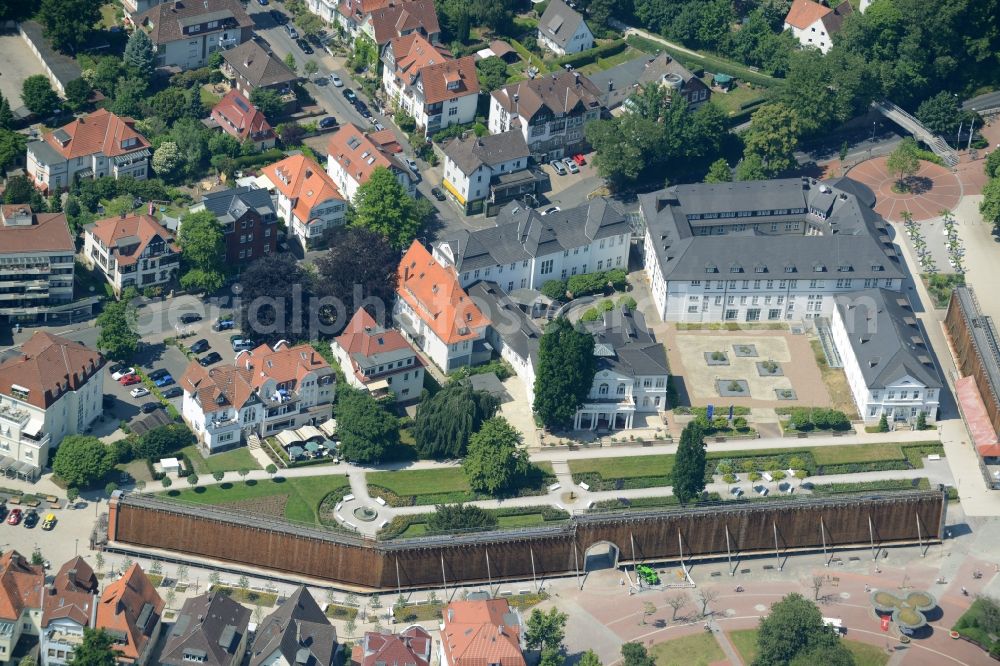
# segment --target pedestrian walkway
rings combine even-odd
[[[263,449],[264,444],[256,434],[250,434],[248,437],[248,442],[247,446],[249,451],[261,469],[265,469],[270,465],[275,463]]]

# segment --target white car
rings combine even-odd
[[[339,76],[335,74],[331,74],[329,78],[330,82],[336,87],[341,87],[344,85],[342,80]]]
[[[568,174],[565,166],[561,160],[553,160],[548,163],[555,171],[558,175],[562,176]]]
[[[558,206],[553,206],[544,210],[541,214],[543,216],[557,212],[561,211],[561,208]]]
[[[418,173],[418,166],[416,162],[413,158],[409,157],[404,157],[403,159],[408,168],[414,173]]]
[[[133,367],[129,367],[118,371],[112,374],[112,379],[116,381],[120,380],[123,377],[128,375],[135,374],[135,370]]]
[[[146,396],[150,394],[150,391],[146,388],[141,386],[137,386],[130,391],[130,395],[134,398],[138,398]]]
[[[568,171],[572,174],[576,174],[580,171],[575,161],[571,158],[564,158],[563,162]]]

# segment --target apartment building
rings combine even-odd
[[[603,197],[596,197],[577,207],[544,215],[517,202],[510,203],[500,211],[493,226],[474,231],[456,230],[434,245],[434,259],[457,270],[461,286],[465,287],[481,280],[494,280],[508,293],[518,289],[539,289],[549,280],[567,279],[571,276],[620,268],[627,271],[631,234],[630,224],[615,203]]]
[[[558,56],[582,52],[594,47],[594,36],[582,15],[562,0],[551,0],[539,20],[537,36],[539,44],[551,52]]]
[[[391,39],[382,52],[383,69],[382,86],[391,105],[413,117],[427,137],[451,125],[469,123],[474,121],[480,89],[474,55],[453,59],[417,32]]]
[[[521,133],[515,129],[499,134],[479,137],[472,134],[455,138],[443,146],[444,164],[442,185],[448,193],[463,209],[466,214],[495,211],[499,207],[511,201],[532,196],[537,192],[544,178],[529,168],[530,152]]]
[[[634,108],[630,98],[648,86],[659,86],[665,89],[670,101],[684,99],[688,105],[689,110],[695,109],[710,100],[712,92],[708,85],[692,72],[665,52],[661,52],[655,56],[643,55],[605,70],[592,73],[589,78],[601,95],[601,104],[611,112],[620,107],[629,112]]]
[[[211,112],[211,118],[220,129],[234,138],[241,143],[248,142],[252,143],[257,149],[262,151],[274,147],[276,140],[275,132],[262,113],[237,89],[231,89],[213,108]]]
[[[75,557],[62,566],[51,583],[44,590],[39,654],[42,666],[63,666],[72,662],[75,650],[83,643],[84,629],[96,627],[98,580],[90,565],[81,557]]]
[[[156,66],[187,70],[206,66],[212,53],[237,46],[251,39],[254,25],[239,0],[173,0],[154,6],[133,18],[136,28],[146,31],[156,51]]]
[[[239,354],[234,365],[221,365],[205,368],[195,361],[191,362],[178,383],[183,392],[182,416],[195,433],[200,447],[206,455],[239,447],[251,432],[266,438],[282,430],[324,422],[330,417],[335,393],[335,376],[329,364],[309,345],[290,346],[281,340],[273,348],[267,345]]]
[[[335,182],[320,165],[307,156],[299,154],[288,157],[263,169],[262,173],[271,183],[276,194],[277,214],[285,221],[291,239],[298,243],[303,250],[313,249],[320,246],[327,230],[344,223],[347,207],[347,202]]]
[[[650,279],[651,293],[661,319],[669,321],[712,322],[798,321],[832,317],[835,296],[861,289],[881,288],[899,292],[906,274],[883,219],[873,210],[874,196],[846,178],[824,183],[804,177],[778,180],[677,186],[640,196],[640,212],[645,221],[644,264]]]
[[[191,212],[207,211],[215,215],[223,231],[226,263],[231,266],[244,266],[261,257],[275,252],[277,246],[278,218],[273,200],[267,190],[248,187],[238,187],[215,192],[204,195],[201,202],[191,208]]]
[[[380,140],[382,133],[367,133],[353,123],[346,123],[329,137],[327,171],[336,186],[346,197],[349,201],[353,201],[360,186],[368,181],[375,169],[382,168],[388,169],[410,196],[415,196],[416,190],[415,178],[406,166],[396,157],[396,153]]]
[[[536,162],[544,162],[586,152],[587,146],[583,129],[585,124],[600,117],[602,111],[601,94],[587,76],[575,71],[559,71],[499,88],[491,93],[488,127],[491,134],[497,134],[518,128],[524,137]]]
[[[118,116],[104,109],[99,109],[60,128],[43,134],[43,139],[27,143],[27,172],[37,188],[47,193],[68,189],[74,179],[130,176],[136,179],[147,179],[152,145],[134,129],[135,120]]]
[[[210,666],[241,666],[248,643],[248,628],[251,618],[251,611],[219,591],[209,591],[184,601],[158,661],[163,666],[185,666],[194,663]]]
[[[103,273],[118,295],[131,286],[141,290],[146,288],[166,285],[175,278],[179,269],[180,249],[174,242],[174,236],[151,215],[139,213],[123,214],[119,217],[105,218],[84,226],[84,256],[91,266],[96,267]]]
[[[386,328],[378,324],[367,311],[362,308],[355,313],[345,330],[331,344],[331,350],[338,361],[348,383],[357,388],[366,390],[377,399],[391,397],[399,404],[419,399],[423,386],[424,373],[423,364],[415,351],[397,330]]]
[[[328,14],[334,15],[337,24],[344,29],[352,41],[360,34],[370,38],[380,49],[393,38],[415,33],[421,35],[432,43],[439,43],[441,32],[433,0],[308,0],[317,5],[317,9],[313,11],[321,16]]]
[[[103,375],[100,371],[104,363],[101,355],[77,342],[39,330],[18,350],[6,355],[0,363],[0,463],[8,472],[34,480],[48,463],[51,451],[68,435],[85,433],[102,412]]]
[[[415,346],[426,354],[446,374],[461,367],[475,365],[489,360],[492,349],[484,342],[488,321],[463,289],[453,267],[439,262],[418,241],[414,241],[399,264],[397,297],[393,312],[394,323]]]
[[[0,205],[0,315],[11,321],[35,322],[56,318],[73,309],[75,244],[70,234],[65,213],[35,213],[26,204]]]

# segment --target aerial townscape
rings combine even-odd
[[[0,666],[980,666],[1000,660],[1000,211],[1000,0],[0,0]]]

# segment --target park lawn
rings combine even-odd
[[[165,496],[187,502],[210,505],[233,504],[250,500],[279,496],[287,497],[284,513],[286,520],[316,525],[320,523],[317,514],[320,502],[329,493],[349,485],[346,475],[331,475],[329,476],[304,477],[218,484],[189,489],[168,491]]]
[[[854,656],[856,666],[883,666],[888,663],[889,658],[884,649],[869,644],[854,640],[843,639],[846,647]]]
[[[674,455],[656,455],[610,458],[598,458],[574,460],[569,461],[570,470],[572,474],[597,473],[604,479],[627,478],[634,478],[669,475],[673,469]]]
[[[874,444],[852,445],[821,447],[812,448],[813,457],[818,465],[832,465],[890,460],[899,460],[905,458],[899,444],[887,443]]]
[[[706,666],[710,664],[725,661],[725,655],[715,638],[713,634],[703,632],[659,643],[653,646],[650,651],[650,656],[655,660],[656,666]]]
[[[246,447],[242,447],[229,451],[213,455],[206,458],[202,456],[196,445],[191,445],[181,450],[191,460],[197,474],[210,474],[217,471],[225,472],[243,469],[254,470],[260,469],[260,465]]]
[[[617,54],[604,58],[600,58],[595,62],[589,64],[581,68],[580,71],[587,75],[609,69],[643,55],[643,52],[629,46]]]
[[[381,486],[391,490],[401,496],[413,496],[459,492],[472,493],[462,467],[436,469],[374,472],[366,474],[366,479],[369,484]]]
[[[222,98],[207,87],[211,84],[207,84],[200,88],[200,97],[204,106],[210,108],[215,106]]]
[[[728,632],[728,637],[734,647],[741,657],[744,664],[751,664],[758,653],[757,642],[758,629],[746,629],[744,630],[736,630]]]

